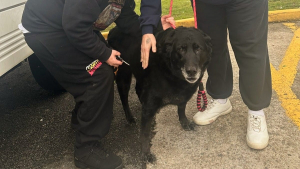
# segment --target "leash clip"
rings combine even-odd
[[[126,64],[126,65],[130,66],[130,64],[128,63],[122,58],[118,55],[116,56],[117,60],[119,60]]]

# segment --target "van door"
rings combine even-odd
[[[27,0],[1,0],[0,3],[0,76],[1,76],[8,71],[28,57],[33,53],[31,49],[27,46],[22,33],[18,28],[18,24],[20,24],[25,4]]]

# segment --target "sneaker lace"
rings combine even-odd
[[[206,110],[208,110],[214,107],[216,103],[217,100],[211,99],[209,104],[208,105]]]
[[[250,121],[251,129],[256,132],[260,132],[261,130],[261,120],[259,116],[257,116],[251,115],[250,117]]]

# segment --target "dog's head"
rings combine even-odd
[[[202,77],[207,67],[209,62],[212,49],[211,40],[209,36],[199,29],[182,27],[179,27],[175,29],[170,28],[162,32],[158,33],[156,37],[157,41],[158,54],[161,58],[172,74],[190,83],[196,83],[200,77]]]

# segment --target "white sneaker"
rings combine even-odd
[[[266,121],[265,116],[261,116],[252,114],[248,114],[248,118],[247,133],[246,137],[248,146],[251,148],[256,149],[263,149],[266,147],[267,147],[269,140],[269,136],[268,134]]]
[[[200,111],[196,113],[193,117],[194,122],[199,125],[206,125],[211,123],[215,121],[219,116],[227,114],[231,112],[232,111],[232,107],[230,102],[228,98],[226,102],[227,103],[222,104],[220,103],[216,100],[212,100],[208,107],[204,112],[200,112]]]

